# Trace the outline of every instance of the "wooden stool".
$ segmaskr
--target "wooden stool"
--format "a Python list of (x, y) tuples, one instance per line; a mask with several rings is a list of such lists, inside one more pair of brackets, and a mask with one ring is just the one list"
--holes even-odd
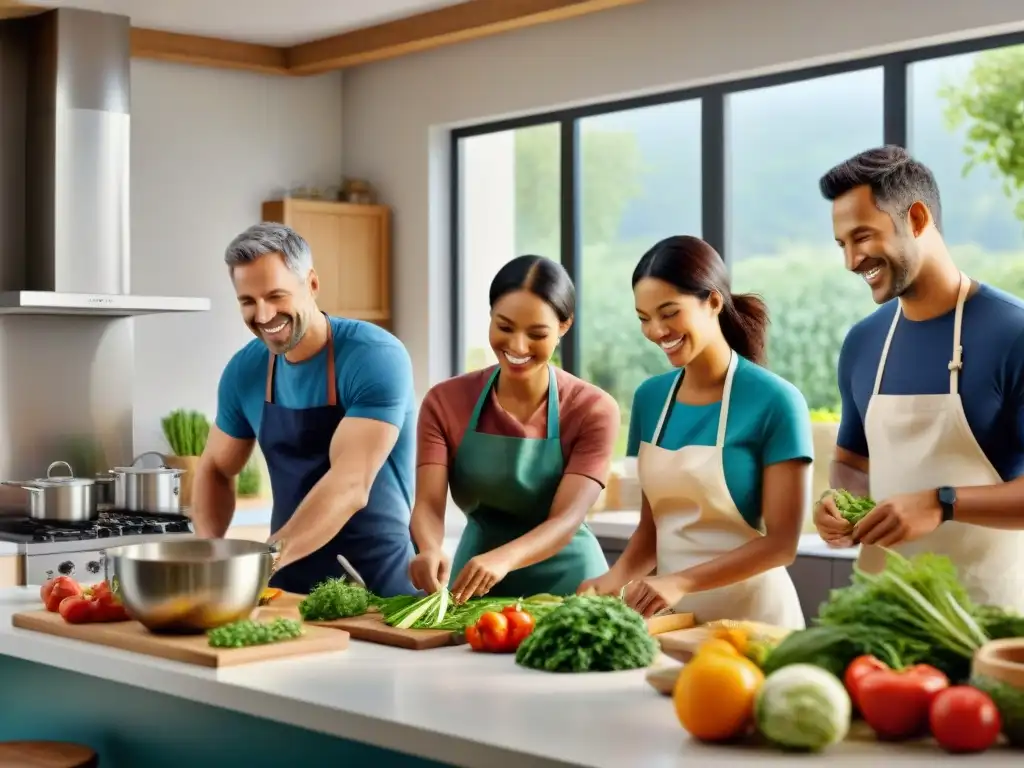
[(99, 764), (95, 751), (86, 746), (68, 742), (50, 741), (13, 741), (11, 742), (0, 742), (0, 768), (96, 768)]

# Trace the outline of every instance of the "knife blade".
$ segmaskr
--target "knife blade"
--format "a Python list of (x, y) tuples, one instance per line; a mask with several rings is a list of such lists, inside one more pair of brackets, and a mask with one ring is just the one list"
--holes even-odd
[(357, 571), (345, 557), (339, 554), (337, 556), (337, 560), (344, 570), (349, 578), (357, 584), (365, 589), (366, 585), (364, 581)]

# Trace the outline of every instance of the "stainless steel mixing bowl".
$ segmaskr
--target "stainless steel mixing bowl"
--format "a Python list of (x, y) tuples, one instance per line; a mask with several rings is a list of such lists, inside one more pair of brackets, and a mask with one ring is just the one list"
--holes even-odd
[(247, 540), (191, 538), (131, 545), (108, 549), (106, 553), (107, 578), (116, 581), (115, 587), (129, 613), (153, 633), (196, 634), (249, 616), (258, 604), (261, 591), (267, 587), (271, 573), (272, 555), (267, 544)]

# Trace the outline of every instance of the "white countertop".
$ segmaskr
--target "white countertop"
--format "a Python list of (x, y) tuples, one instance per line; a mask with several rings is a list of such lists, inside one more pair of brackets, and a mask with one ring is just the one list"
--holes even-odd
[[(676, 720), (670, 700), (658, 695), (644, 683), (644, 671), (560, 675), (517, 668), (511, 657), (476, 653), (464, 646), (423, 651), (409, 651), (354, 641), (346, 651), (213, 670), (14, 628), (9, 617), (15, 612), (39, 608), (37, 587), (0, 589), (0, 654), (137, 687), (460, 766), (522, 766), (524, 756), (530, 766), (645, 767), (736, 765), (739, 761), (755, 759), (766, 765), (792, 766), (793, 757), (777, 750), (706, 746), (690, 740)], [(818, 757), (801, 755), (801, 761), (827, 761), (832, 765), (863, 765), (865, 759), (884, 760), (884, 765), (960, 764), (964, 758), (946, 755), (927, 743), (885, 746), (872, 742), (846, 742)], [(974, 763), (1006, 764), (1007, 752), (998, 750), (974, 758)]]

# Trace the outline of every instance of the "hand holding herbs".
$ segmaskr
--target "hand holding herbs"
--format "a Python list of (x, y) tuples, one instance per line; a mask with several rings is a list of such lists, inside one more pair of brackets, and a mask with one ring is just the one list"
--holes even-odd
[(842, 517), (851, 525), (855, 525), (869, 513), (876, 505), (873, 499), (868, 496), (856, 496), (844, 489), (834, 489), (831, 494), (837, 509)]

